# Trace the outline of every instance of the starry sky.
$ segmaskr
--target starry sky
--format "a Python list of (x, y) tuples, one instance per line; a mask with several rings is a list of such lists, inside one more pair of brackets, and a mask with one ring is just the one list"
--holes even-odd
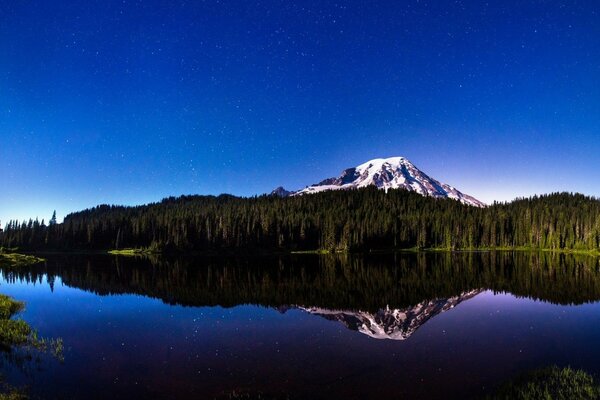
[(404, 156), (428, 174), (486, 202), (562, 190), (600, 196), (600, 1), (340, 1), (318, 0), (216, 1), (4, 0), (0, 2), (0, 221), (36, 217), (48, 219), (55, 208), (59, 216), (99, 204), (141, 204), (172, 195), (229, 193), (246, 196), (268, 192), (278, 185), (295, 190), (376, 157)]

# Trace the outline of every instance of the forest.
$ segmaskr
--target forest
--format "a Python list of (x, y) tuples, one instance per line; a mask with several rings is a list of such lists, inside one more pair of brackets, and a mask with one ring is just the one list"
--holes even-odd
[(157, 203), (134, 207), (103, 205), (67, 215), (60, 224), (53, 215), (48, 223), (36, 220), (8, 222), (0, 234), (0, 247), (32, 251), (107, 250), (111, 249), (140, 248), (161, 252), (218, 251), (365, 251), (399, 249), (478, 249), (519, 248), (597, 251), (600, 245), (600, 200), (579, 194), (559, 193), (518, 199), (507, 203), (498, 203), (482, 208), (463, 205), (454, 200), (425, 197), (405, 190), (382, 191), (372, 187), (358, 190), (332, 191), (309, 195), (282, 198), (274, 195), (265, 195), (245, 198), (228, 195), (169, 197)]

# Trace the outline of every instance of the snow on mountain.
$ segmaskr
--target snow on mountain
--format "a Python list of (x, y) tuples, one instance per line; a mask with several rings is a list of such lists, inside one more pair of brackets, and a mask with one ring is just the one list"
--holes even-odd
[(478, 289), (462, 293), (453, 297), (422, 302), (416, 305), (402, 309), (391, 309), (387, 307), (374, 313), (362, 311), (340, 310), (333, 310), (316, 307), (296, 307), (311, 314), (319, 316), (332, 321), (340, 322), (349, 329), (354, 330), (373, 338), (378, 339), (401, 340), (407, 339), (418, 329), (429, 320), (437, 315), (453, 308), (462, 302), (476, 296), (483, 291)]
[(386, 190), (399, 188), (416, 192), (422, 195), (437, 198), (449, 198), (457, 200), (464, 204), (485, 208), (486, 204), (464, 193), (451, 186), (440, 182), (430, 177), (404, 157), (392, 157), (373, 159), (356, 167), (345, 169), (339, 177), (326, 179), (318, 183), (294, 192), (289, 192), (281, 187), (276, 189), (273, 193), (284, 197), (288, 195), (292, 196), (309, 194), (332, 190), (340, 190), (361, 188), (371, 186)]

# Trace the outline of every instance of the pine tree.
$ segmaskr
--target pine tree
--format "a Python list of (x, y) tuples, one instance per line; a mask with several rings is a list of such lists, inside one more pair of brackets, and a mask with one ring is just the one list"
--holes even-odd
[(54, 210), (52, 216), (49, 221), (49, 225), (51, 226), (56, 225), (57, 221), (56, 214), (56, 210)]

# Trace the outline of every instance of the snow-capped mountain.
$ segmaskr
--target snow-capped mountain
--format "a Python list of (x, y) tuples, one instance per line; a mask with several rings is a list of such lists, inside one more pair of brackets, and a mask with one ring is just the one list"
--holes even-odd
[(349, 329), (354, 330), (373, 338), (378, 339), (405, 340), (430, 319), (437, 315), (453, 308), (462, 302), (471, 299), (483, 291), (481, 290), (472, 290), (453, 297), (422, 302), (414, 306), (402, 309), (391, 309), (387, 307), (374, 313), (362, 311), (332, 310), (316, 307), (296, 307), (311, 314), (320, 316), (329, 320), (340, 322)]
[(484, 203), (469, 195), (463, 193), (451, 186), (440, 182), (430, 177), (404, 157), (374, 159), (355, 167), (344, 170), (339, 177), (326, 179), (318, 183), (294, 192), (290, 192), (281, 187), (274, 190), (271, 194), (285, 197), (316, 193), (329, 190), (339, 190), (360, 188), (371, 186), (386, 190), (399, 188), (416, 192), (424, 196), (439, 198), (449, 198), (457, 200), (464, 204), (480, 207), (486, 207)]

